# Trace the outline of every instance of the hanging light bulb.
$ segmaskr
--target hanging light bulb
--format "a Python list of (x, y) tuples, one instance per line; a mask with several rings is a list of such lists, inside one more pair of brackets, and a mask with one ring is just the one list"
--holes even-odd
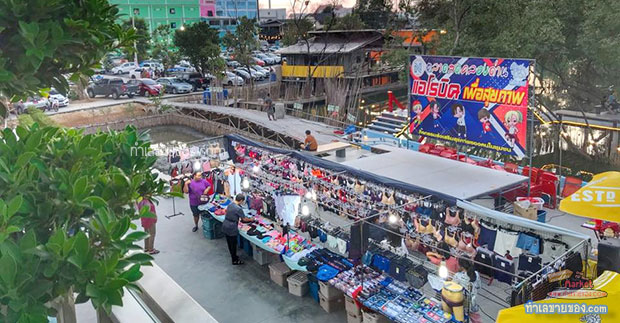
[(445, 261), (441, 261), (439, 266), (438, 273), (439, 277), (443, 279), (446, 279), (448, 276), (448, 269)]
[(392, 214), (390, 214), (388, 218), (388, 221), (393, 224), (397, 222), (398, 221), (398, 217), (396, 215)]
[(193, 164), (193, 168), (194, 172), (197, 172), (201, 170), (202, 168), (200, 163), (197, 159)]
[(244, 178), (242, 184), (243, 189), (248, 189), (250, 185), (249, 180), (246, 178)]
[(309, 215), (310, 211), (309, 212), (309, 208), (308, 206), (304, 204), (302, 207), (301, 211), (302, 215), (306, 216)]
[(306, 199), (310, 199), (312, 198), (312, 194), (311, 191), (307, 190), (309, 191), (306, 191), (305, 196)]
[(253, 171), (253, 172), (257, 173), (260, 169), (258, 165), (254, 165), (252, 169)]
[(311, 198), (316, 201), (317, 199), (317, 195), (316, 191), (312, 190), (311, 193)]

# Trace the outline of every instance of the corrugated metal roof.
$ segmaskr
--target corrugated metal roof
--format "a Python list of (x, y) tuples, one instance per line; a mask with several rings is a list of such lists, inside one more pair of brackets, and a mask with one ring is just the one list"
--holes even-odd
[(381, 38), (381, 34), (376, 36), (363, 39), (353, 40), (339, 41), (332, 39), (326, 41), (323, 39), (313, 38), (310, 42), (309, 47), (305, 42), (301, 42), (281, 49), (277, 52), (284, 55), (289, 54), (319, 54), (348, 53), (358, 49)]

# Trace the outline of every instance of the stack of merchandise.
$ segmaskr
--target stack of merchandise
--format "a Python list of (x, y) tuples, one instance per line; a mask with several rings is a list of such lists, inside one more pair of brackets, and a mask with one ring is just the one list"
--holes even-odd
[(441, 308), (441, 303), (426, 297), (418, 290), (410, 287), (404, 283), (387, 278), (381, 283), (382, 287), (376, 293), (371, 295), (363, 300), (363, 304), (370, 309), (381, 313), (390, 319), (397, 322), (404, 323), (444, 323), (448, 322), (452, 319), (452, 315), (444, 312)]
[(329, 280), (330, 284), (340, 290), (346, 295), (356, 299), (357, 293), (361, 293), (361, 295), (370, 295), (378, 291), (382, 287), (381, 282), (387, 278), (383, 274), (369, 267), (362, 265), (340, 273), (335, 277)]

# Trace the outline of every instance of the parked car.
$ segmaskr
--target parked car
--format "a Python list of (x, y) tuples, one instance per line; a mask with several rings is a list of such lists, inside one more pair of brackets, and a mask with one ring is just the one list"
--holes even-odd
[(139, 89), (138, 91), (139, 95), (148, 97), (151, 96), (155, 96), (159, 95), (162, 89), (162, 88), (161, 84), (160, 84), (155, 81), (151, 79), (142, 79), (138, 80), (138, 85)]
[(203, 90), (209, 87), (210, 81), (210, 77), (204, 77), (199, 73), (195, 73), (182, 72), (178, 73), (174, 73), (176, 77), (184, 82), (192, 85), (192, 92), (199, 90)]
[(264, 61), (264, 63), (268, 65), (272, 65), (275, 64), (275, 59), (268, 56), (264, 54), (260, 53), (253, 56), (255, 57), (263, 61)]
[(164, 67), (162, 63), (157, 61), (151, 60), (147, 60), (140, 63), (140, 67), (154, 70), (158, 70), (163, 71), (164, 69)]
[[(250, 71), (255, 80), (262, 80), (266, 78), (266, 74), (251, 67), (250, 66)], [(244, 68), (244, 70), (247, 70), (247, 68)]]
[(267, 52), (267, 53), (262, 54), (272, 59), (275, 65), (281, 63), (281, 57), (279, 55), (272, 53)]
[(269, 76), (271, 73), (271, 69), (267, 67), (262, 67), (258, 65), (252, 65), (251, 67), (261, 72), (265, 73), (266, 76)]
[(243, 78), (231, 72), (222, 72), (223, 76), (223, 84), (225, 84), (230, 86), (234, 85), (237, 86), (241, 86), (245, 83)]
[(49, 93), (49, 98), (57, 101), (59, 106), (60, 107), (64, 107), (68, 106), (69, 102), (69, 99), (63, 95), (53, 88), (52, 88)]
[(238, 68), (233, 70), (233, 73), (237, 75), (242, 78), (243, 78), (244, 81), (249, 81), (252, 77), (249, 72), (245, 69), (241, 67)]
[(252, 57), (253, 62), (258, 65), (261, 66), (265, 66), (265, 62), (262, 60), (256, 57)]
[(114, 74), (124, 74), (128, 73), (133, 70), (135, 70), (139, 68), (140, 67), (133, 62), (127, 62), (115, 67), (111, 69), (111, 73)]
[(166, 93), (171, 93), (175, 94), (182, 93), (190, 93), (192, 90), (192, 85), (184, 82), (174, 77), (166, 77), (157, 79), (157, 83), (163, 86)]
[(226, 63), (227, 66), (231, 68), (236, 68), (242, 65), (238, 62), (234, 60), (227, 60)]
[(50, 103), (48, 99), (40, 96), (31, 96), (33, 97), (28, 97), (27, 100), (23, 103), (24, 111), (25, 111), (30, 108), (35, 108), (43, 110), (47, 110)]
[(251, 70), (252, 69), (258, 73), (264, 79), (268, 77), (269, 77), (270, 72), (266, 69), (264, 69), (261, 67), (257, 65), (253, 66), (250, 66)]
[(122, 95), (131, 98), (138, 93), (138, 84), (131, 82), (125, 83), (122, 79), (118, 78), (104, 78), (97, 81), (90, 83), (87, 89), (87, 93), (90, 98), (93, 98), (98, 95), (111, 96), (115, 99), (119, 99)]

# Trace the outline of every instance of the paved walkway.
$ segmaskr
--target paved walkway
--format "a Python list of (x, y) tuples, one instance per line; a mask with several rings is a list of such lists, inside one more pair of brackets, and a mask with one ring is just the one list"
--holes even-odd
[(250, 110), (238, 108), (187, 103), (173, 102), (166, 102), (175, 106), (216, 112), (238, 117), (262, 125), (282, 134), (294, 137), (303, 142), (305, 135), (305, 130), (310, 130), (317, 140), (319, 144), (325, 144), (330, 142), (339, 140), (339, 136), (334, 134), (334, 131), (340, 129), (338, 128), (321, 123), (298, 118), (292, 116), (286, 115), (284, 119), (280, 119), (276, 121), (270, 121), (265, 112), (254, 110)]

